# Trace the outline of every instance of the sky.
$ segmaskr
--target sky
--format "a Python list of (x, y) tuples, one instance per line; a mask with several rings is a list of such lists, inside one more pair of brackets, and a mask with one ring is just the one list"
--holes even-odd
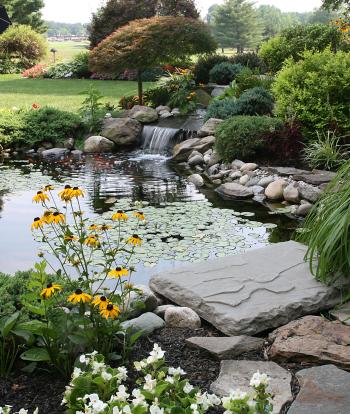
[[(91, 14), (103, 3), (103, 0), (45, 0), (45, 6), (43, 10), (43, 15), (45, 20), (53, 20), (59, 22), (75, 23), (77, 22), (86, 23), (90, 21)], [(283, 11), (295, 11), (299, 12), (310, 11), (315, 8), (320, 6), (322, 2), (321, 0), (255, 0), (256, 5), (265, 4), (273, 5), (279, 8)], [(197, 6), (204, 16), (209, 6), (220, 3), (224, 0), (196, 0)]]

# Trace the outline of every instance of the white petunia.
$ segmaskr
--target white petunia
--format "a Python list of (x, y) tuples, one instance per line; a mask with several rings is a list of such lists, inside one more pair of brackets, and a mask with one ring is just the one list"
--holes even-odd
[(124, 367), (119, 367), (118, 370), (117, 378), (121, 381), (126, 381), (127, 379), (127, 372), (128, 372), (126, 368)]
[(183, 389), (183, 391), (187, 394), (189, 394), (194, 388), (190, 383), (186, 383)]
[(171, 384), (174, 384), (174, 378), (171, 376), (167, 376), (165, 379), (165, 381)]
[(84, 355), (81, 355), (79, 359), (80, 363), (88, 365), (87, 364), (89, 363), (90, 359), (85, 356), (87, 355), (82, 354)]
[(147, 366), (146, 362), (144, 361), (136, 361), (134, 362), (134, 366), (136, 370), (136, 371), (140, 371)]
[(199, 414), (198, 407), (198, 405), (196, 404), (191, 404), (190, 408), (191, 408), (193, 414)]
[(160, 408), (159, 406), (153, 405), (149, 408), (150, 410), (150, 414), (164, 414), (164, 408)]
[(112, 374), (109, 373), (105, 371), (104, 370), (101, 374), (102, 379), (105, 381), (109, 381), (113, 378)]
[(92, 366), (93, 371), (91, 372), (95, 375), (101, 372), (101, 371), (106, 369), (106, 366), (104, 362), (101, 362), (93, 361)]
[(93, 403), (91, 404), (92, 412), (93, 414), (97, 414), (102, 412), (103, 411), (104, 411), (107, 406), (107, 404), (100, 400)]
[(252, 377), (250, 382), (250, 386), (254, 387), (258, 387), (261, 385), (268, 386), (270, 378), (264, 373), (260, 374), (259, 370), (255, 373), (254, 373)]
[(28, 414), (28, 410), (26, 410), (22, 408), (21, 408), (18, 413), (19, 414)]
[(171, 375), (176, 376), (174, 375), (179, 375), (181, 376), (186, 374), (186, 372), (182, 369), (180, 367), (176, 368), (170, 367), (168, 370), (168, 374)]
[(120, 385), (116, 394), (116, 399), (119, 401), (126, 401), (127, 399), (130, 395), (131, 394), (127, 393), (126, 388), (124, 385)]
[(75, 367), (73, 372), (72, 375), (72, 379), (76, 379), (77, 378), (81, 375), (82, 371), (80, 368), (76, 367)]
[(149, 374), (148, 373), (145, 377), (145, 383), (143, 387), (145, 390), (149, 391), (153, 391), (155, 389), (157, 381), (155, 380), (157, 379), (152, 379), (152, 376)]

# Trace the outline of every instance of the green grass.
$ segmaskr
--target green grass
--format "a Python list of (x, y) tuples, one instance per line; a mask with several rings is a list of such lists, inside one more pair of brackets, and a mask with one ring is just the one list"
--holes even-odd
[(49, 42), (48, 53), (43, 63), (53, 64), (53, 54), (49, 51), (53, 48), (57, 50), (56, 57), (56, 62), (68, 61), (72, 59), (75, 55), (87, 49), (89, 45), (89, 42), (82, 42), (66, 41), (62, 42)]
[[(23, 108), (30, 108), (33, 103), (37, 103), (43, 106), (51, 106), (74, 112), (78, 110), (84, 97), (81, 92), (86, 91), (91, 83), (99, 90), (104, 97), (104, 102), (111, 102), (116, 106), (121, 96), (132, 94), (137, 94), (137, 83), (133, 81), (102, 81), (80, 80), (63, 80), (41, 79), (24, 79), (19, 75), (0, 75), (0, 107), (5, 108), (10, 108), (14, 107)], [(149, 82), (144, 82), (145, 90), (153, 84)]]

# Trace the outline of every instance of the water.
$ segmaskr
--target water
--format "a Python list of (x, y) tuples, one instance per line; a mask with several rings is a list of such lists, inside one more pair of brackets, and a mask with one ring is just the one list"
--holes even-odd
[(156, 154), (163, 155), (171, 154), (171, 151), (175, 144), (185, 140), (191, 138), (195, 135), (195, 132), (191, 130), (172, 128), (163, 127), (155, 126), (148, 126), (144, 126), (142, 133), (142, 145), (144, 153)]
[[(139, 151), (108, 156), (100, 155), (88, 156), (80, 161), (66, 160), (62, 162), (47, 164), (34, 159), (28, 160), (9, 161), (0, 166), (0, 272), (13, 273), (18, 270), (27, 270), (38, 259), (36, 255), (40, 246), (33, 239), (30, 228), (33, 218), (41, 214), (41, 207), (32, 203), (32, 198), (36, 191), (49, 182), (57, 182), (58, 188), (66, 183), (78, 185), (86, 190), (82, 208), (88, 217), (97, 222), (108, 218), (120, 206), (126, 209), (136, 201), (144, 200), (145, 204), (143, 208), (150, 221), (140, 230), (145, 241), (139, 257), (135, 259), (136, 272), (134, 281), (146, 284), (151, 274), (191, 262), (196, 262), (235, 253), (246, 249), (260, 247), (272, 242), (288, 240), (296, 224), (282, 215), (269, 215), (265, 208), (255, 203), (224, 201), (213, 191), (209, 189), (198, 190), (176, 171), (168, 157), (157, 154), (145, 154)], [(119, 200), (113, 206), (113, 198)]]

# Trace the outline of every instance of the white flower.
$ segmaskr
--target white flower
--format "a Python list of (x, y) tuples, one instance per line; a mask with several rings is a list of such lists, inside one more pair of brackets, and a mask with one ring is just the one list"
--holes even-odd
[(186, 383), (183, 389), (183, 391), (187, 394), (189, 394), (194, 388), (190, 383)]
[(168, 374), (171, 375), (176, 376), (174, 375), (179, 375), (181, 376), (186, 374), (186, 372), (182, 369), (180, 367), (176, 368), (170, 367), (168, 370)]
[(160, 407), (156, 405), (152, 405), (150, 408), (150, 414), (164, 414), (164, 408), (160, 408)]
[(93, 361), (92, 366), (93, 370), (92, 372), (93, 374), (97, 374), (103, 370), (105, 370), (106, 366), (105, 363), (101, 362)]
[(100, 399), (98, 395), (99, 394), (94, 393), (92, 394), (87, 394), (83, 397), (83, 401), (85, 402), (89, 400), (89, 403), (92, 404), (96, 403), (96, 402), (100, 401)]
[(197, 404), (191, 404), (190, 408), (191, 408), (193, 414), (199, 414), (198, 408)]
[(147, 366), (146, 362), (144, 361), (136, 361), (134, 362), (134, 366), (136, 370), (136, 371), (140, 371)]
[(116, 399), (119, 401), (127, 401), (125, 400), (131, 395), (126, 392), (126, 387), (124, 385), (120, 385), (116, 394)]
[(171, 384), (174, 384), (174, 378), (171, 376), (167, 376), (165, 379), (165, 381)]
[(127, 372), (128, 372), (126, 368), (124, 367), (119, 367), (118, 370), (117, 378), (121, 381), (126, 381), (127, 379)]
[(264, 373), (260, 374), (259, 370), (258, 372), (254, 373), (252, 378), (250, 382), (250, 386), (253, 387), (259, 387), (260, 385), (264, 385), (268, 387), (270, 378)]
[(154, 348), (153, 349), (150, 353), (150, 355), (147, 359), (147, 361), (149, 364), (155, 362), (156, 362), (164, 357), (165, 353), (159, 346), (158, 344), (154, 344)]
[(82, 354), (84, 355), (81, 355), (79, 359), (80, 363), (88, 365), (88, 364), (90, 360), (90, 359), (85, 356), (87, 355)]
[(33, 414), (38, 414), (39, 412), (39, 408), (38, 407), (34, 410)]
[(132, 394), (134, 398), (132, 401), (132, 403), (135, 407), (141, 405), (147, 408), (148, 406), (147, 401), (146, 403), (145, 398), (140, 389), (134, 389), (132, 392)]
[(75, 367), (73, 372), (72, 375), (72, 379), (74, 379), (80, 376), (82, 372), (82, 370), (80, 368), (76, 367)]
[(107, 404), (100, 400), (96, 401), (96, 402), (91, 404), (92, 412), (92, 413), (97, 414), (103, 411), (104, 411), (107, 406)]
[(109, 373), (105, 371), (104, 370), (101, 374), (101, 378), (102, 377), (104, 381), (109, 381), (113, 378), (112, 374)]
[(84, 316), (88, 317), (91, 316), (91, 312), (90, 311), (86, 311), (84, 314)]
[(22, 408), (21, 408), (18, 413), (19, 414), (28, 414), (28, 410), (26, 410)]
[(145, 390), (149, 391), (153, 391), (155, 389), (156, 385), (156, 379), (152, 379), (152, 376), (149, 374), (148, 373), (145, 377), (145, 383), (143, 387)]

